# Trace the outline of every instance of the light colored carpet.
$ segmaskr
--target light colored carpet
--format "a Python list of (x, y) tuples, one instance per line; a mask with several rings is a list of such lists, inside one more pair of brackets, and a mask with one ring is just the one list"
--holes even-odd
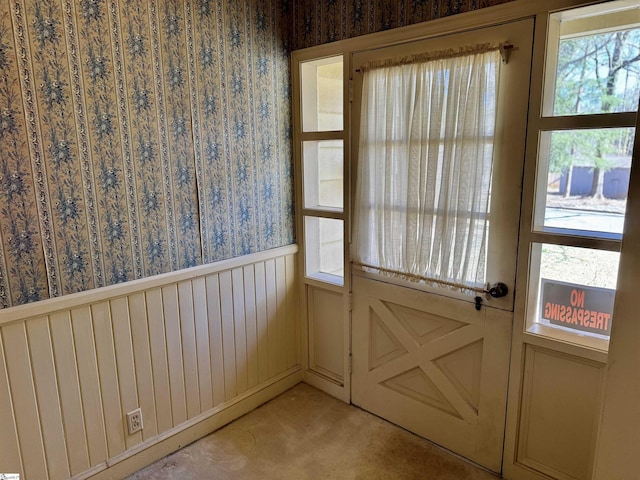
[(206, 437), (176, 452), (130, 476), (128, 480), (176, 480), (287, 479), (304, 480), (327, 479), (357, 479), (496, 480), (495, 476), (449, 453), (421, 438), (357, 408), (343, 403), (305, 384), (300, 384), (275, 399)]

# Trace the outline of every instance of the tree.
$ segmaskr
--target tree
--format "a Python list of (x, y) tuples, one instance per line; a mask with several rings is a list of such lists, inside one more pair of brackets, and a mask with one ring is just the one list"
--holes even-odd
[(568, 197), (570, 193), (570, 188), (572, 177), (575, 148), (575, 143), (572, 137), (572, 132), (561, 131), (551, 133), (550, 148), (550, 156), (549, 173), (554, 173), (558, 174), (566, 172), (567, 174), (564, 196)]
[[(633, 111), (637, 108), (638, 96), (640, 92), (640, 28), (609, 33), (561, 39), (559, 47), (554, 115), (568, 115)], [(550, 165), (550, 172), (568, 171), (569, 185), (573, 166), (578, 162), (592, 166), (594, 170), (591, 196), (603, 197), (604, 173), (613, 166), (612, 157), (625, 154), (629, 149), (629, 136), (614, 130), (583, 130), (571, 132), (555, 132), (552, 139)]]
[(573, 165), (594, 165), (594, 182), (602, 182), (598, 187), (601, 193), (603, 186), (603, 176), (596, 175), (596, 171), (604, 172), (611, 164), (611, 160), (604, 154), (613, 154), (617, 149), (615, 144), (619, 141), (620, 133), (616, 130), (605, 129), (599, 130), (556, 131), (552, 133), (551, 142), (551, 158), (554, 162), (550, 163), (549, 171), (553, 173), (567, 172), (567, 188), (565, 192), (565, 196), (569, 195)]

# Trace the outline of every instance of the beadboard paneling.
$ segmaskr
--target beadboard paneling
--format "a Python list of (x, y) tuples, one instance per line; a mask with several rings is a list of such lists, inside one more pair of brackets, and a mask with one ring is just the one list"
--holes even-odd
[[(28, 479), (61, 479), (98, 473), (148, 444), (165, 439), (167, 435), (236, 403), (239, 397), (258, 390), (300, 363), (297, 353), (297, 301), (295, 285), (297, 247), (292, 246), (126, 284), (106, 288), (110, 291), (97, 290), (2, 311), (0, 318), (0, 422), (4, 428), (0, 441), (0, 472), (20, 472)], [(144, 430), (128, 436), (125, 414), (138, 407), (143, 411)]]

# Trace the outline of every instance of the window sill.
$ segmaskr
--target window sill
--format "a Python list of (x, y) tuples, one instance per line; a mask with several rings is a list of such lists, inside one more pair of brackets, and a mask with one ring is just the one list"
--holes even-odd
[(344, 277), (332, 274), (321, 272), (315, 272), (317, 273), (307, 274), (306, 277), (317, 281), (339, 286), (344, 286)]
[(606, 354), (609, 347), (609, 337), (597, 334), (579, 331), (560, 326), (543, 324), (539, 323), (535, 323), (527, 328), (526, 333), (556, 341), (573, 345), (585, 348)]

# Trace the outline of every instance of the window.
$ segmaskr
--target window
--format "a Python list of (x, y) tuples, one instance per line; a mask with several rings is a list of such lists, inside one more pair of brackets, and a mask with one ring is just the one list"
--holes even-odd
[(499, 48), (480, 46), (462, 49), (457, 56), (448, 51), (424, 60), (419, 56), (400, 65), (364, 67), (360, 139), (354, 227), (354, 260), (362, 266), (385, 274), (445, 285), (463, 290), (482, 289), (486, 281), (487, 249), (489, 230), (489, 214), (497, 99), (497, 84), (501, 59)]
[(547, 53), (541, 116), (538, 123), (537, 168), (533, 221), (530, 239), (529, 297), (527, 311), (527, 328), (529, 332), (584, 345), (605, 348), (611, 327), (620, 245), (622, 238), (634, 136), (635, 117), (640, 89), (640, 9), (621, 0), (552, 14), (549, 19)]
[(319, 217), (305, 216), (304, 221), (306, 268), (307, 275), (319, 279), (339, 284), (338, 278), (344, 278), (344, 269), (343, 254), (344, 250), (343, 233), (343, 221), (339, 220)]
[(305, 262), (305, 276), (313, 279), (340, 285), (344, 283), (344, 134), (343, 59), (341, 55), (308, 61), (300, 63), (300, 84), (302, 129), (301, 133), (302, 201), (303, 206), (302, 227)]
[(343, 131), (343, 65), (342, 56), (338, 56), (301, 63), (302, 127), (303, 132)]
[(303, 155), (304, 183), (303, 187), (305, 208), (316, 209), (335, 209), (339, 211), (343, 209), (343, 188), (344, 148), (342, 140), (324, 140), (320, 141), (309, 141), (303, 142)]
[(546, 193), (540, 208), (539, 223), (534, 227), (539, 231), (554, 231), (572, 233), (583, 232), (582, 235), (607, 237), (620, 239), (622, 234), (627, 195), (634, 134), (634, 128), (600, 128), (592, 129), (546, 131), (540, 132), (541, 153), (548, 158), (546, 177), (540, 178), (540, 182), (546, 181)]

